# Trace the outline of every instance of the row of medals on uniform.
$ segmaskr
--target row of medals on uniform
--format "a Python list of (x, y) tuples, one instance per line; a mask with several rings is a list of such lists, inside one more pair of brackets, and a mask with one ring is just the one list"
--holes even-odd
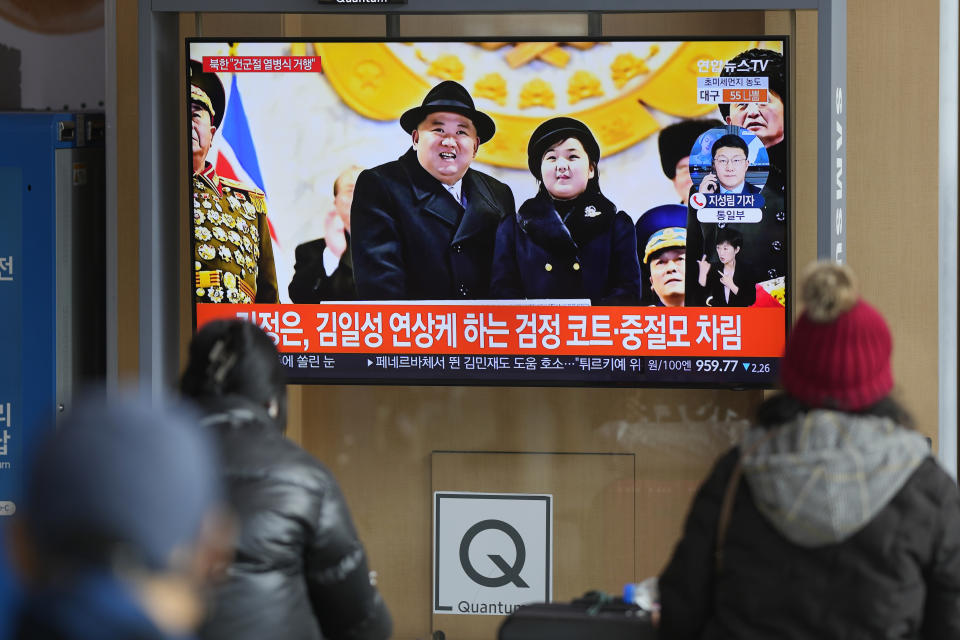
[[(231, 212), (238, 212), (242, 217), (224, 211), (219, 202), (213, 201), (209, 193), (198, 193), (204, 186), (196, 181), (194, 195), (194, 236), (197, 242), (197, 254), (204, 260), (212, 260), (219, 256), (224, 263), (234, 262), (240, 269), (240, 277), (245, 278), (248, 271), (256, 278), (258, 271), (257, 262), (260, 256), (259, 233), (256, 227), (257, 212), (253, 204), (240, 191), (233, 195), (229, 186), (221, 185), (222, 190), (226, 195)], [(201, 299), (205, 294), (211, 302), (220, 303), (226, 295), (228, 301), (234, 303), (251, 303), (249, 296), (238, 288), (237, 274), (224, 269), (221, 282), (223, 286), (197, 287), (196, 293)], [(220, 242), (218, 247), (208, 243), (212, 237)], [(200, 271), (200, 262), (195, 262), (195, 270)], [(210, 227), (202, 226), (205, 221)]]

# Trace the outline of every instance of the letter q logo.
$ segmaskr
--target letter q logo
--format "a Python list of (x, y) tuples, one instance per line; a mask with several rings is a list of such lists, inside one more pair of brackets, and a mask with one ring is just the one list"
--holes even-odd
[[(500, 587), (511, 583), (518, 587), (529, 588), (528, 584), (522, 579), (520, 575), (526, 560), (526, 550), (523, 540), (517, 530), (509, 524), (501, 520), (493, 519), (487, 519), (479, 522), (469, 528), (462, 538), (459, 550), (460, 562), (467, 576), (477, 584), (487, 587)], [(470, 547), (477, 535), (488, 530), (494, 530), (501, 531), (509, 537), (516, 550), (515, 560), (512, 566), (499, 554), (488, 554), (489, 558), (500, 571), (501, 575), (493, 577), (486, 576), (478, 572), (470, 560)]]

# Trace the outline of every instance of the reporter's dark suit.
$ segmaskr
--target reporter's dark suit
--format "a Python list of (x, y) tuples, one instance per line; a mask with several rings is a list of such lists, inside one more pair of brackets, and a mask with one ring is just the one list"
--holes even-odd
[(446, 189), (420, 165), (415, 151), (411, 149), (399, 159), (362, 172), (356, 182), (351, 213), (354, 273), (359, 300), (488, 298), (497, 226), (503, 217), (515, 213), (514, 197), (508, 186), (485, 174), (469, 168), (460, 187), (467, 204), (465, 210), (457, 203)]

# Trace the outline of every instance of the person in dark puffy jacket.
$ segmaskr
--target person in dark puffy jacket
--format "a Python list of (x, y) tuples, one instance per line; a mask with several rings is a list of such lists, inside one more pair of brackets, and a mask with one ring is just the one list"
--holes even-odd
[(805, 310), (789, 335), (780, 372), (785, 393), (767, 400), (758, 410), (757, 422), (739, 446), (722, 457), (696, 495), (681, 538), (660, 580), (661, 602), (660, 637), (666, 640), (705, 639), (960, 639), (960, 495), (957, 485), (931, 456), (927, 441), (913, 429), (910, 417), (890, 396), (893, 385), (890, 362), (892, 339), (883, 317), (857, 295), (852, 272), (846, 266), (824, 263), (813, 267), (802, 290)]
[(250, 322), (215, 321), (202, 328), (191, 343), (189, 360), (181, 381), (181, 391), (205, 409), (204, 423), (216, 433), (219, 441), (229, 501), (238, 523), (235, 557), (225, 579), (214, 591), (210, 613), (199, 635), (206, 640), (281, 638), (285, 640), (343, 639), (376, 640), (391, 636), (391, 617), (377, 589), (373, 586), (365, 552), (356, 532), (344, 498), (331, 472), (311, 455), (283, 436), (286, 420), (286, 393), (283, 370), (271, 338)]

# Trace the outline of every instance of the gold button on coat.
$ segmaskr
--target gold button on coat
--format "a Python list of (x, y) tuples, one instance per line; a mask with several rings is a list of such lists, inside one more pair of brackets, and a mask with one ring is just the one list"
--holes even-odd
[(580, 269), (580, 264), (577, 262), (575, 262), (572, 267), (574, 271), (579, 271)]
[(544, 268), (545, 268), (546, 271), (552, 271), (553, 266), (549, 263), (546, 263)]

